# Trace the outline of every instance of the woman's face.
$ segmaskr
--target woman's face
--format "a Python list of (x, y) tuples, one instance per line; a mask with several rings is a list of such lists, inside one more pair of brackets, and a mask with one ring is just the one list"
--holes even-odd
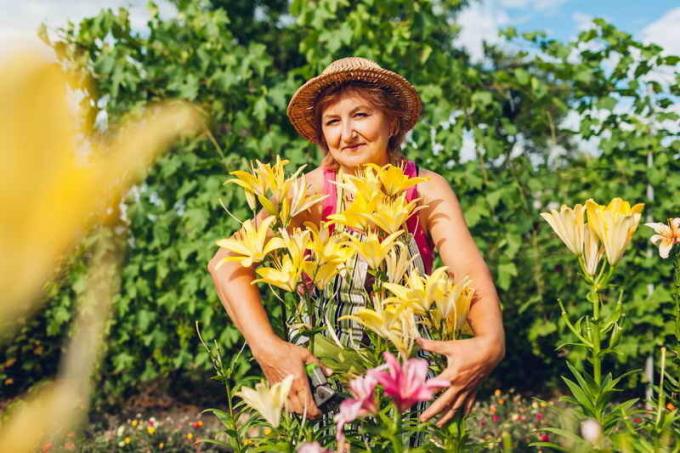
[(357, 92), (348, 92), (341, 95), (336, 102), (327, 106), (322, 113), (321, 122), (323, 134), (328, 147), (328, 151), (344, 171), (351, 172), (365, 163), (374, 163), (383, 165), (389, 162), (388, 143), (390, 136), (390, 122), (383, 112), (374, 106)]

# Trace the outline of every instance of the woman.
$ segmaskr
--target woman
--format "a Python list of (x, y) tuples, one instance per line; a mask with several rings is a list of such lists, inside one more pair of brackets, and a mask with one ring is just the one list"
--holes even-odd
[[(323, 149), (325, 156), (320, 166), (304, 176), (314, 192), (335, 195), (294, 219), (295, 226), (307, 221), (318, 224), (338, 209), (346, 199), (343, 193), (336, 193), (332, 181), (338, 172), (353, 173), (364, 164), (404, 163), (414, 177), (417, 171), (413, 162), (403, 160), (400, 147), (406, 133), (415, 125), (423, 107), (413, 86), (401, 76), (363, 58), (351, 57), (335, 61), (318, 76), (304, 83), (293, 96), (288, 107), (289, 120), (300, 134)], [(448, 357), (448, 366), (439, 377), (449, 380), (450, 386), (420, 415), (423, 421), (436, 417), (438, 426), (446, 425), (458, 410), (470, 411), (475, 400), (475, 391), (481, 380), (492, 371), (504, 355), (505, 343), (499, 300), (489, 271), (468, 230), (457, 198), (446, 180), (437, 173), (420, 168), (419, 175), (429, 179), (417, 185), (417, 195), (426, 206), (407, 224), (417, 243), (413, 251), (425, 272), (431, 270), (433, 247), (455, 278), (470, 277), (476, 292), (476, 298), (470, 309), (468, 318), (474, 334), (472, 338), (446, 342), (418, 339), (421, 349)], [(276, 382), (293, 373), (295, 380), (289, 398), (290, 409), (301, 414), (306, 409), (309, 417), (314, 418), (320, 414), (313, 401), (304, 369), (306, 363), (320, 363), (306, 348), (286, 342), (275, 334), (260, 301), (258, 289), (250, 284), (254, 277), (253, 271), (235, 262), (216, 267), (228, 251), (219, 250), (208, 266), (222, 303), (251, 348), (252, 353), (270, 382)], [(351, 294), (335, 291), (339, 296), (324, 301), (324, 311), (346, 314)], [(358, 325), (343, 325), (336, 317), (330, 321), (337, 334), (351, 338)]]

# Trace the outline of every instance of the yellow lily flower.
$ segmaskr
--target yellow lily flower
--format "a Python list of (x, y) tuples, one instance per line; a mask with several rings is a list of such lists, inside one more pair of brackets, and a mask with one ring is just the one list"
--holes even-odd
[(367, 231), (372, 222), (365, 215), (374, 213), (378, 205), (379, 197), (365, 197), (359, 193), (351, 202), (347, 208), (340, 212), (329, 216), (329, 220), (335, 224), (353, 228), (362, 231)]
[(293, 259), (288, 255), (284, 255), (282, 258), (275, 260), (274, 267), (257, 267), (256, 272), (261, 278), (252, 280), (251, 284), (263, 282), (282, 289), (289, 292), (294, 292), (301, 277), (301, 272), (304, 268), (295, 264)]
[(378, 299), (374, 303), (374, 309), (361, 308), (351, 315), (347, 315), (339, 318), (339, 320), (352, 320), (356, 322), (392, 343), (402, 356), (408, 357), (413, 346), (415, 339), (418, 335), (417, 326), (414, 314), (412, 311), (393, 306), (384, 306)]
[(439, 301), (446, 297), (446, 292), (448, 280), (447, 267), (443, 266), (434, 271), (429, 275), (421, 275), (416, 272), (412, 272), (408, 277), (406, 285), (401, 285), (390, 283), (384, 283), (383, 286), (395, 296), (389, 298), (384, 301), (386, 304), (395, 305), (412, 310), (417, 315), (422, 315), (427, 314), (433, 302)]
[(586, 203), (588, 226), (595, 234), (603, 244), (609, 265), (614, 265), (619, 261), (623, 254), (639, 224), (644, 204), (639, 203), (632, 207), (628, 202), (617, 197), (611, 200), (607, 207), (600, 205), (590, 198)]
[(336, 180), (336, 185), (342, 188), (345, 192), (350, 194), (354, 199), (358, 196), (363, 196), (367, 198), (374, 198), (382, 195), (382, 189), (380, 180), (375, 172), (369, 167), (365, 166), (357, 171), (355, 175), (349, 174), (339, 171)]
[(644, 225), (653, 229), (656, 233), (650, 239), (651, 242), (659, 247), (659, 254), (661, 258), (666, 259), (669, 255), (672, 248), (675, 244), (680, 244), (680, 216), (672, 219), (668, 219), (668, 224), (658, 223), (647, 223)]
[(405, 194), (393, 199), (383, 198), (379, 200), (375, 207), (374, 213), (362, 213), (361, 215), (382, 230), (388, 234), (393, 233), (402, 228), (410, 216), (414, 213), (424, 208), (426, 206), (417, 206), (417, 199), (407, 203)]
[(381, 241), (376, 233), (368, 233), (365, 239), (358, 238), (348, 234), (347, 236), (350, 241), (349, 246), (364, 259), (371, 268), (376, 269), (381, 265), (385, 258), (393, 247), (396, 239), (404, 231), (398, 231), (391, 234)]
[(230, 172), (230, 174), (236, 177), (226, 181), (225, 184), (235, 184), (241, 187), (244, 191), (248, 205), (253, 210), (257, 209), (256, 200), (256, 196), (264, 196), (266, 192), (266, 187), (264, 181), (256, 174), (240, 170)]
[(457, 283), (451, 281), (447, 282), (446, 297), (436, 299), (436, 305), (437, 309), (432, 313), (436, 323), (441, 325), (444, 331), (450, 339), (455, 339), (467, 320), (467, 316), (474, 294), (470, 279), (466, 276), (461, 282)]
[(217, 266), (218, 268), (225, 262), (238, 261), (244, 267), (249, 267), (264, 260), (267, 255), (274, 250), (286, 246), (281, 238), (275, 237), (267, 242), (266, 239), (269, 228), (276, 219), (273, 215), (263, 219), (256, 228), (252, 220), (248, 220), (243, 223), (241, 230), (236, 233), (232, 238), (225, 239), (217, 241), (217, 245), (230, 251), (236, 255), (224, 257)]
[(310, 239), (307, 245), (308, 249), (312, 252), (313, 260), (307, 261), (305, 271), (313, 280), (315, 285), (319, 288), (323, 288), (343, 268), (354, 253), (347, 240), (345, 240), (343, 235), (331, 235), (326, 224), (322, 225), (321, 228), (310, 222), (304, 222), (310, 234)]
[(255, 272), (262, 278), (253, 280), (252, 285), (261, 282), (267, 283), (280, 288), (286, 291), (294, 292), (301, 279), (301, 276), (306, 264), (305, 255), (308, 240), (309, 232), (298, 228), (291, 235), (284, 229), (280, 229), (282, 248), (287, 252), (281, 257), (277, 256), (274, 261), (274, 267), (260, 267)]
[(326, 194), (312, 194), (308, 192), (308, 186), (303, 176), (290, 181), (291, 188), (290, 197), (285, 199), (286, 207), (285, 212), (283, 209), (280, 217), (283, 225), (287, 225), (290, 219), (295, 217), (301, 213), (307, 210), (317, 203), (330, 196)]
[(428, 180), (430, 178), (424, 177), (410, 177), (404, 174), (403, 168), (389, 164), (382, 167), (376, 164), (367, 164), (367, 166), (375, 171), (382, 185), (382, 189), (385, 194), (391, 197), (398, 195), (402, 193), (411, 187)]
[(281, 381), (271, 386), (263, 382), (256, 384), (255, 389), (247, 387), (242, 387), (236, 394), (245, 404), (254, 409), (275, 429), (280, 425), (282, 411), (293, 383), (294, 375), (289, 375)]
[(410, 258), (407, 246), (400, 241), (397, 241), (394, 248), (391, 249), (385, 259), (386, 271), (388, 282), (396, 284), (401, 282), (404, 276), (411, 266), (412, 262), (416, 257), (414, 256)]
[(562, 204), (559, 212), (555, 209), (540, 214), (549, 224), (558, 236), (572, 253), (576, 255), (581, 255), (583, 251), (583, 247), (585, 230), (585, 207), (578, 203), (573, 209)]

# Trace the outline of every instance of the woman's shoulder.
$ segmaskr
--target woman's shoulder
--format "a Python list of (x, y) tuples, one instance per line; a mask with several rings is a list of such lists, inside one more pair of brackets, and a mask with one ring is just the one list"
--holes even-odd
[(449, 183), (443, 176), (436, 172), (419, 166), (419, 176), (422, 177), (427, 178), (425, 181), (418, 184), (418, 192), (426, 201), (440, 198), (445, 193), (452, 190), (452, 189)]

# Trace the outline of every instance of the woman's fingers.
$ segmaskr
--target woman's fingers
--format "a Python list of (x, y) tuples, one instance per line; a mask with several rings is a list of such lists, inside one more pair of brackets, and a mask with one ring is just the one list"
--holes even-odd
[(302, 370), (302, 376), (296, 378), (293, 387), (293, 389), (297, 394), (300, 405), (300, 411), (297, 413), (302, 413), (306, 409), (308, 418), (315, 418), (320, 415), (320, 411), (315, 404), (312, 395), (311, 390), (307, 376), (304, 372), (304, 367)]
[(435, 415), (440, 413), (453, 404), (455, 399), (458, 392), (458, 389), (454, 387), (450, 387), (450, 388), (441, 394), (423, 413), (420, 417), (420, 421), (426, 421)]
[(451, 421), (458, 411), (462, 409), (467, 403), (469, 399), (469, 395), (460, 395), (455, 402), (436, 423), (436, 427), (442, 428)]
[(476, 392), (473, 392), (468, 398), (468, 399), (465, 405), (465, 415), (469, 415), (471, 412), (476, 402)]

